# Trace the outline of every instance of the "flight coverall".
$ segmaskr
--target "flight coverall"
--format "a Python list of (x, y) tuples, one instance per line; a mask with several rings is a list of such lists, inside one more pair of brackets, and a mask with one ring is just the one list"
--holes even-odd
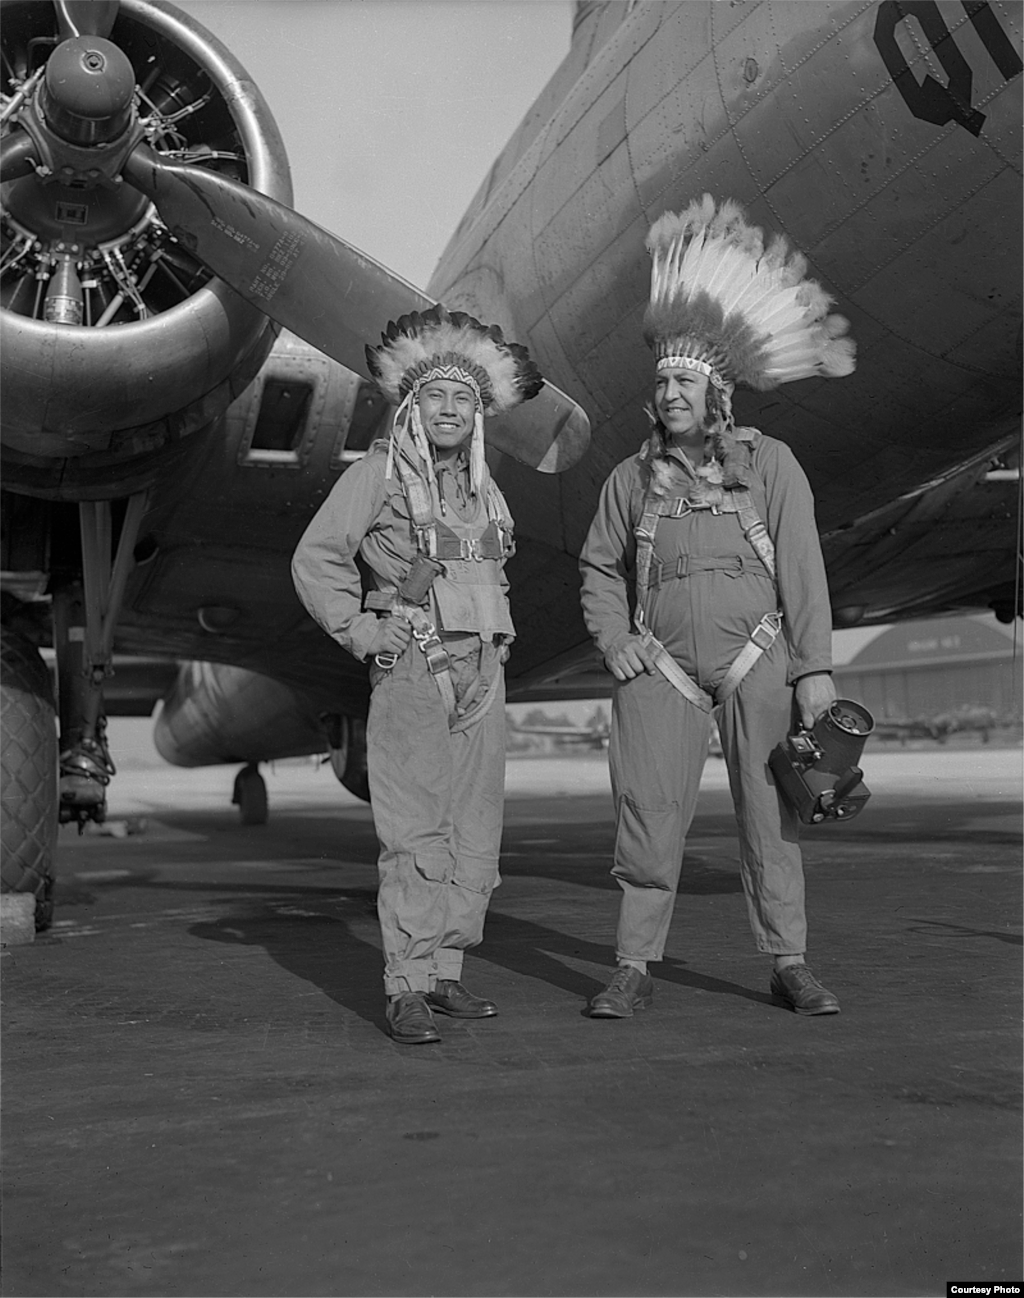
[[(672, 516), (659, 516), (655, 537), (653, 574), (645, 609), (646, 624), (679, 666), (708, 693), (717, 688), (763, 615), (782, 609), (784, 630), (715, 712), (739, 829), (741, 877), (757, 950), (773, 954), (802, 954), (806, 948), (804, 881), (796, 815), (777, 793), (767, 756), (792, 728), (794, 683), (802, 676), (831, 669), (831, 613), (810, 485), (790, 449), (778, 440), (758, 434), (741, 451), (752, 501), (775, 546), (777, 584), (744, 534), (736, 514), (686, 508), (697, 475), (686, 456), (673, 448), (667, 452), (670, 493), (683, 502)], [(711, 716), (683, 697), (659, 671), (616, 684), (609, 755), (616, 824), (613, 873), (623, 890), (617, 934), (618, 958), (658, 961), (663, 956), (684, 854), (709, 744)], [(633, 635), (632, 615), (636, 596), (636, 527), (642, 515), (650, 469), (639, 454), (619, 464), (607, 480), (580, 559), (584, 618), (599, 650), (606, 655)]]
[[(445, 574), (434, 581), (428, 611), (451, 661), (450, 676), (457, 699), (469, 708), (454, 724), (424, 655), (413, 639), (390, 670), (370, 662), (371, 696), (367, 732), (368, 769), (372, 811), (380, 849), (378, 902), (388, 995), (432, 990), (438, 980), (460, 981), (464, 950), (481, 942), (489, 895), (500, 882), (498, 870), (503, 817), (505, 761), (504, 659), (513, 633), (503, 567), (506, 557), (481, 559), (480, 547), (494, 555), (497, 531), (486, 510), (485, 491), (471, 495), (467, 460), (461, 455), (454, 469), (437, 465), (437, 491), (430, 489), (436, 523), (450, 538), (453, 533), (470, 557), (444, 560)], [(398, 471), (385, 478), (386, 450), (378, 445), (342, 475), (303, 535), (293, 557), (292, 574), (299, 597), (319, 625), (354, 656), (364, 662), (378, 629), (378, 613), (366, 609), (356, 554), (361, 555), (376, 591), (389, 592), (403, 581), (418, 552), (414, 522)]]

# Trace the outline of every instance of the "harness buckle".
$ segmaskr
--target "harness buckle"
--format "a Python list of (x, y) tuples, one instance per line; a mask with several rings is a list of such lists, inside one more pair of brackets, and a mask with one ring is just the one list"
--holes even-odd
[(437, 555), (437, 537), (436, 526), (432, 524), (422, 526), (418, 525), (414, 527), (418, 548), (422, 553), (432, 558)]
[(436, 628), (432, 623), (428, 622), (418, 628), (414, 626), (412, 634), (425, 658), (427, 663), (428, 669), (432, 675), (437, 675), (450, 669), (450, 658), (437, 633)]
[(479, 562), (483, 560), (483, 555), (480, 546), (480, 540), (477, 538), (460, 538), (460, 547), (459, 558), (465, 560), (474, 560)]
[(750, 640), (760, 651), (766, 651), (771, 647), (778, 635), (782, 624), (782, 616), (780, 612), (765, 614), (751, 633)]

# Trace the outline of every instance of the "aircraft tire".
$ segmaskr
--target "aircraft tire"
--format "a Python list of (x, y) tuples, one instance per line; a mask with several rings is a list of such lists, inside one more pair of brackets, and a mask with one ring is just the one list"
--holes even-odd
[(340, 746), (331, 748), (330, 753), (331, 766), (337, 778), (345, 789), (364, 802), (370, 802), (366, 736), (366, 721), (358, 717), (345, 715), (340, 717)]
[(40, 931), (49, 927), (53, 913), (53, 867), (58, 827), (58, 749), (52, 687), (49, 673), (37, 649), (22, 636), (4, 627), (0, 633), (0, 782), (3, 814), (0, 826), (0, 892), (29, 892), (36, 896), (35, 927)]
[(266, 783), (259, 771), (257, 764), (251, 763), (241, 769), (235, 778), (232, 802), (238, 805), (242, 825), (265, 825), (268, 819), (268, 800)]

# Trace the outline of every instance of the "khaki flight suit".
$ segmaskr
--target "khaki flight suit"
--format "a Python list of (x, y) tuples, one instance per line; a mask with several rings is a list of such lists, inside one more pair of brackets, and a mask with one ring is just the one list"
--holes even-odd
[[(831, 669), (831, 613), (810, 488), (792, 452), (782, 442), (760, 435), (748, 452), (750, 492), (776, 550), (777, 589), (734, 514), (703, 510), (658, 518), (654, 557), (658, 578), (648, 593), (646, 624), (683, 670), (707, 692), (719, 685), (762, 615), (783, 609), (783, 632), (716, 712), (739, 830), (741, 876), (757, 949), (771, 954), (800, 954), (806, 950), (804, 879), (796, 816), (778, 795), (767, 756), (792, 728), (794, 682), (801, 676)], [(617, 956), (651, 961), (662, 959), (709, 740), (711, 718), (656, 672), (615, 685), (609, 757), (617, 822), (613, 871), (623, 891), (617, 937)], [(582, 602), (586, 623), (603, 655), (622, 644), (633, 633), (631, 615), (635, 600), (636, 541), (633, 530), (642, 515), (646, 478), (638, 455), (616, 466), (603, 488), (598, 509), (581, 554)], [(695, 475), (685, 456), (669, 451), (680, 498)]]
[[(481, 942), (490, 894), (500, 881), (498, 869), (503, 817), (505, 761), (504, 657), (513, 634), (502, 560), (467, 558), (444, 560), (446, 574), (435, 581), (428, 610), (451, 660), (451, 678), (459, 701), (476, 694), (464, 718), (453, 723), (422, 652), (413, 639), (390, 671), (370, 663), (371, 696), (367, 734), (371, 804), (380, 847), (378, 905), (385, 962), (385, 993), (431, 990), (438, 979), (460, 980), (464, 950)], [(343, 474), (303, 535), (293, 557), (292, 573), (298, 595), (314, 619), (355, 657), (365, 661), (378, 627), (377, 613), (363, 610), (363, 591), (355, 555), (361, 555), (379, 591), (402, 582), (417, 553), (413, 522), (397, 468), (386, 480), (384, 448), (379, 444)], [(495, 527), (488, 522), (484, 493), (470, 495), (467, 461), (461, 455), (454, 469), (438, 465), (438, 488), (446, 509), (435, 495), (435, 521), (466, 543), (467, 554)]]

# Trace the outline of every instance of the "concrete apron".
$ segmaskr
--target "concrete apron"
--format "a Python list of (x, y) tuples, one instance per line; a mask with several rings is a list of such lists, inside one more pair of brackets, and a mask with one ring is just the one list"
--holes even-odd
[(502, 869), (484, 945), (467, 960), (465, 984), (499, 1002), (500, 1017), (477, 1023), (438, 1018), (442, 1045), (400, 1048), (384, 1036), (372, 823), (363, 806), (273, 797), (270, 825), (242, 829), (227, 801), (153, 810), (142, 834), (61, 839), (56, 927), (4, 955), (5, 1293), (24, 1295), (940, 1294), (947, 1280), (1020, 1279), (1020, 805), (975, 784), (939, 801), (878, 790), (858, 821), (806, 833), (812, 968), (843, 1002), (839, 1017), (801, 1019), (768, 996), (769, 962), (750, 948), (728, 795), (716, 789), (704, 796), (691, 837), (667, 958), (655, 972), (655, 1007), (628, 1021), (590, 1021), (581, 1011), (608, 976), (618, 891), (608, 874), (613, 822), (606, 796), (509, 801)]

